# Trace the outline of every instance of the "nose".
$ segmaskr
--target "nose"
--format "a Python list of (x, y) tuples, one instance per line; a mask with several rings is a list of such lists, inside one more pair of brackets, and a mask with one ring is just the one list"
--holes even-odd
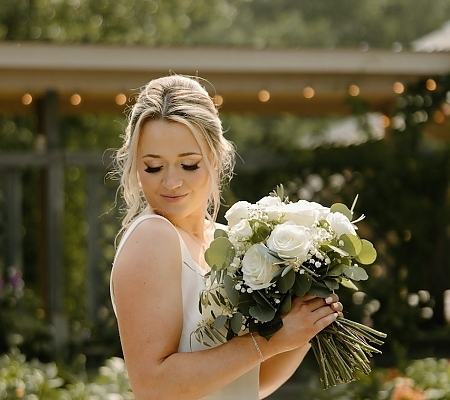
[(182, 186), (183, 182), (180, 176), (177, 172), (174, 167), (170, 167), (166, 169), (166, 173), (163, 177), (163, 182), (162, 180), (163, 185), (166, 189), (171, 190), (178, 188)]

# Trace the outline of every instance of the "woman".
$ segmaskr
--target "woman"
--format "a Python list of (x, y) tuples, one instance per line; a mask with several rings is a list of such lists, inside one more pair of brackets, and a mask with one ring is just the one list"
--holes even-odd
[(196, 79), (177, 75), (152, 80), (142, 91), (133, 107), (124, 138), (124, 145), (117, 153), (122, 192), (128, 209), (123, 222), (124, 234), (118, 247), (111, 279), (112, 298), (117, 317), (122, 346), (132, 388), (137, 400), (152, 399), (256, 400), (268, 396), (287, 380), (295, 371), (309, 348), (309, 340), (337, 318), (343, 309), (336, 294), (327, 299), (308, 297), (294, 299), (292, 310), (283, 318), (284, 326), (268, 341), (256, 334), (245, 334), (213, 348), (205, 347), (190, 337), (202, 318), (198, 310), (199, 293), (204, 287), (203, 275), (207, 270), (203, 255), (212, 239), (219, 205), (221, 183), (230, 177), (234, 158), (233, 146), (224, 138), (218, 113), (209, 95)]

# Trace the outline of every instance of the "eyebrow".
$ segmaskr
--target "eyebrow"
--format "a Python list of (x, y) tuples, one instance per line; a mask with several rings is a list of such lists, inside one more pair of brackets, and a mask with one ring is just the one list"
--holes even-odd
[[(185, 157), (193, 155), (203, 156), (202, 155), (201, 153), (193, 152), (185, 152), (187, 153), (182, 153), (177, 156), (180, 157)], [(147, 154), (141, 157), (144, 158), (148, 158), (146, 157), (155, 158), (161, 158), (161, 156), (154, 154)]]

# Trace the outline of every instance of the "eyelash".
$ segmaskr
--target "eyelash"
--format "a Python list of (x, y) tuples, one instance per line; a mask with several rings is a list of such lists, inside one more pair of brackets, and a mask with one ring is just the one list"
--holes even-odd
[[(183, 169), (187, 171), (194, 171), (200, 168), (198, 164), (190, 165), (181, 164)], [(153, 167), (147, 166), (147, 167), (144, 171), (148, 173), (156, 173), (160, 171), (161, 171), (162, 167)]]

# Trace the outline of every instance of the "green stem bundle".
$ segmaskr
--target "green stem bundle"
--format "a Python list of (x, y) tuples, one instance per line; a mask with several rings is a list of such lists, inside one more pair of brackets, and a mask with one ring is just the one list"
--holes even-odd
[(380, 353), (382, 352), (368, 343), (370, 342), (380, 345), (384, 342), (376, 337), (386, 338), (386, 334), (375, 330), (362, 324), (340, 317), (332, 324), (323, 330), (311, 340), (312, 349), (319, 365), (320, 377), (323, 390), (336, 385), (340, 382), (345, 384), (358, 379), (357, 373), (361, 372), (367, 375), (371, 370), (369, 358), (374, 353)]

